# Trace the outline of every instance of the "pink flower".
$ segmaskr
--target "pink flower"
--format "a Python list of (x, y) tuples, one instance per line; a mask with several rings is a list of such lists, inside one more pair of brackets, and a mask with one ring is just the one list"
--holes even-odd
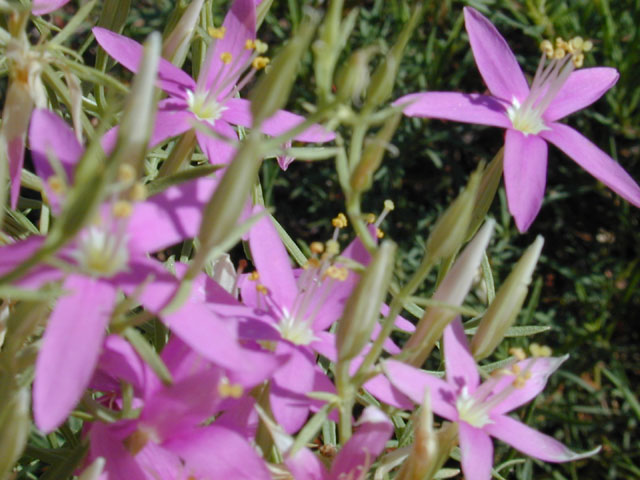
[[(231, 124), (252, 127), (252, 119), (249, 100), (236, 98), (236, 93), (252, 78), (256, 71), (252, 64), (259, 54), (256, 48), (246, 48), (256, 39), (255, 3), (250, 0), (235, 0), (218, 34), (219, 38), (214, 38), (208, 50), (206, 59), (197, 81), (168, 61), (161, 59), (159, 66), (158, 85), (169, 94), (168, 98), (160, 102), (150, 145), (154, 146), (169, 138), (182, 134), (192, 129), (194, 123), (198, 123), (206, 130), (211, 131), (211, 136), (198, 129), (196, 135), (200, 147), (212, 163), (228, 163), (234, 154), (232, 143), (237, 140), (237, 135)], [(113, 57), (129, 70), (136, 71), (143, 51), (141, 45), (125, 37), (101, 28), (97, 27), (92, 30), (99, 44)], [(301, 116), (282, 110), (260, 125), (265, 134), (276, 136), (283, 133), (305, 120)], [(311, 127), (294, 139), (303, 141), (320, 142), (333, 140), (334, 134), (317, 125)], [(250, 72), (241, 77), (248, 68)]]
[(451, 120), (495, 126), (505, 128), (504, 175), (509, 209), (515, 219), (518, 229), (523, 232), (527, 230), (535, 218), (541, 206), (546, 182), (547, 156), (547, 141), (555, 145), (591, 174), (633, 205), (640, 207), (640, 188), (621, 166), (573, 128), (557, 122), (562, 118), (593, 103), (615, 84), (619, 75), (615, 69), (606, 67), (588, 68), (574, 72), (570, 56), (553, 61), (545, 68), (543, 58), (530, 87), (505, 40), (491, 23), (473, 8), (466, 7), (464, 11), (466, 27), (476, 63), (491, 95), (433, 92), (411, 94), (398, 99), (395, 104), (404, 106), (405, 115)]
[(56, 10), (66, 4), (70, 0), (33, 0), (32, 7), (32, 13), (35, 15), (41, 15), (49, 13)]
[(422, 403), (427, 387), (431, 394), (431, 404), (434, 412), (450, 421), (458, 423), (462, 468), (466, 478), (470, 480), (490, 480), (493, 461), (493, 447), (490, 437), (495, 437), (511, 445), (525, 454), (550, 462), (564, 462), (584, 458), (596, 453), (599, 449), (582, 454), (575, 453), (556, 440), (535, 430), (506, 414), (536, 397), (543, 389), (549, 376), (565, 361), (568, 356), (557, 358), (531, 358), (516, 363), (508, 370), (504, 370), (481, 384), (478, 369), (469, 349), (461, 321), (458, 317), (445, 331), (443, 339), (446, 378), (442, 379), (400, 362), (392, 360), (385, 362), (386, 374), (393, 385), (417, 404)]

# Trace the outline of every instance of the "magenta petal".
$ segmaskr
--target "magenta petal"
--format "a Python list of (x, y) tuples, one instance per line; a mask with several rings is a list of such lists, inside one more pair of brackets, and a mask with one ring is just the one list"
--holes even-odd
[(446, 376), (448, 383), (452, 385), (465, 386), (469, 387), (469, 393), (473, 393), (479, 384), (480, 378), (478, 370), (474, 359), (470, 352), (469, 347), (462, 324), (460, 317), (457, 317), (445, 328), (443, 337), (444, 353), (446, 369)]
[(410, 94), (399, 98), (392, 105), (397, 106), (406, 105), (403, 109), (404, 114), (412, 117), (433, 118), (508, 128), (511, 124), (506, 114), (505, 105), (493, 97), (479, 94), (471, 94), (451, 92), (427, 92)]
[(384, 449), (393, 431), (393, 425), (383, 412), (376, 408), (370, 406), (365, 409), (358, 422), (359, 426), (353, 435), (340, 451), (333, 462), (330, 473), (330, 478), (336, 480), (344, 478), (363, 478), (362, 472), (366, 472), (377, 457)]
[(306, 448), (302, 448), (292, 457), (285, 458), (285, 464), (295, 480), (328, 480), (329, 478), (327, 471), (319, 457)]
[[(133, 72), (137, 72), (139, 62), (143, 54), (143, 47), (138, 43), (124, 36), (115, 33), (100, 27), (94, 27), (92, 31), (101, 47), (110, 55), (125, 67)], [(158, 85), (164, 90), (172, 95), (182, 98), (186, 98), (186, 90), (195, 90), (195, 83), (191, 77), (165, 59), (161, 58), (158, 67)]]
[(385, 373), (393, 385), (404, 394), (408, 396), (414, 403), (419, 404), (423, 403), (426, 390), (429, 389), (431, 396), (432, 408), (435, 413), (449, 420), (456, 421), (458, 417), (457, 411), (454, 405), (457, 394), (453, 387), (449, 385), (446, 381), (407, 364), (394, 360), (389, 360), (384, 363)]
[(98, 367), (91, 382), (91, 388), (97, 389), (105, 392), (109, 391), (114, 392), (119, 391), (121, 386), (120, 380), (123, 380), (132, 385), (137, 394), (142, 395), (146, 382), (147, 373), (144, 363), (130, 344), (118, 335), (112, 334), (107, 337), (104, 342), (102, 353), (99, 358)]
[(194, 117), (187, 109), (187, 105), (183, 101), (172, 98), (163, 100), (159, 103), (157, 113), (155, 118), (153, 131), (149, 143), (149, 148), (153, 148), (171, 138), (182, 134), (192, 128), (191, 121)]
[[(231, 163), (236, 151), (235, 144), (238, 139), (236, 131), (225, 121), (219, 118), (213, 126), (203, 121), (204, 126), (211, 129), (213, 134), (209, 135), (201, 131), (196, 131), (196, 135), (199, 146), (210, 162), (215, 165), (225, 165)], [(218, 136), (223, 138), (216, 138)]]
[[(45, 241), (45, 237), (35, 235), (19, 241), (0, 247), (0, 275), (6, 274), (31, 257), (41, 248)], [(58, 279), (63, 275), (60, 271), (42, 263), (39, 266), (33, 269), (25, 276), (15, 283), (20, 287), (37, 288), (49, 281), (53, 281)]]
[(489, 480), (492, 478), (491, 473), (493, 462), (493, 446), (491, 438), (482, 430), (471, 426), (465, 422), (459, 422), (459, 439), (461, 454), (461, 466), (466, 480)]
[(90, 434), (90, 458), (104, 457), (106, 461), (105, 470), (109, 479), (147, 480), (151, 480), (143, 471), (134, 457), (126, 450), (120, 437), (112, 432), (112, 428), (108, 425), (100, 422), (96, 422), (91, 425)]
[(397, 388), (396, 388), (386, 376), (382, 375), (379, 375), (365, 382), (364, 388), (381, 402), (403, 410), (412, 410), (414, 406), (414, 402), (413, 402)]
[[(298, 290), (288, 254), (269, 215), (265, 215), (252, 227), (249, 233), (249, 242), (254, 264), (259, 274), (258, 282), (268, 288), (268, 294), (278, 307), (289, 309), (290, 314), (294, 300), (298, 294)], [(253, 212), (258, 214), (258, 208)]]
[(559, 148), (580, 166), (623, 198), (637, 207), (640, 207), (640, 188), (630, 175), (625, 171), (623, 167), (577, 131), (563, 124), (555, 123), (551, 125), (551, 130), (542, 132), (541, 136)]
[[(492, 409), (492, 413), (505, 413), (515, 409), (527, 403), (537, 396), (545, 387), (549, 376), (558, 369), (563, 362), (568, 358), (568, 355), (561, 357), (537, 357), (526, 359), (517, 363), (521, 376), (527, 371), (527, 379), (522, 387), (514, 389), (507, 397)], [(515, 378), (515, 374), (496, 378), (492, 377), (483, 384), (483, 388), (491, 382), (495, 382), (495, 386), (492, 389), (492, 395), (496, 395), (503, 390), (512, 388)]]
[(40, 430), (46, 433), (50, 432), (60, 425), (80, 399), (91, 378), (100, 354), (100, 350), (115, 299), (115, 289), (108, 284), (95, 279), (77, 275), (70, 275), (62, 286), (71, 293), (59, 299), (52, 313), (44, 335), (41, 349), (37, 358), (33, 391), (34, 415), (36, 424)]
[(608, 67), (583, 68), (573, 72), (567, 80), (544, 113), (544, 118), (549, 122), (555, 121), (592, 104), (608, 91), (617, 81), (619, 77), (618, 70)]
[(529, 89), (525, 77), (513, 53), (505, 40), (489, 20), (473, 8), (465, 7), (464, 11), (465, 23), (476, 64), (485, 82), (492, 94), (501, 99), (511, 103), (515, 96), (521, 103), (528, 96)]
[(35, 15), (41, 15), (49, 13), (56, 10), (70, 1), (68, 0), (33, 0), (32, 5), (32, 13)]
[(204, 206), (210, 199), (217, 186), (217, 180), (210, 178), (203, 178), (174, 186), (134, 206), (134, 210), (127, 227), (131, 247), (136, 252), (143, 254), (158, 251), (186, 239), (195, 237), (199, 230)]
[(187, 435), (183, 435), (165, 442), (164, 447), (179, 455), (184, 461), (186, 471), (198, 478), (253, 480), (271, 480), (271, 476), (264, 462), (247, 440), (234, 431), (214, 424), (208, 427), (195, 429)]
[(540, 210), (545, 190), (547, 166), (547, 146), (543, 139), (535, 135), (525, 135), (516, 130), (507, 129), (505, 139), (504, 164), (504, 178), (509, 210), (513, 216), (519, 231), (524, 232), (528, 229)]
[(581, 454), (574, 452), (558, 441), (551, 437), (541, 433), (520, 422), (505, 415), (498, 415), (492, 417), (493, 422), (484, 427), (484, 431), (510, 445), (525, 454), (545, 461), (558, 463), (577, 460), (591, 456), (598, 452), (600, 448)]
[[(304, 121), (304, 117), (284, 110), (279, 110), (275, 114), (264, 121), (261, 127), (261, 131), (266, 134), (273, 136), (277, 136), (286, 132)], [(240, 125), (251, 128), (253, 123), (250, 108), (250, 103), (247, 99), (233, 98), (228, 100), (225, 104), (229, 108), (223, 114), (223, 118), (230, 123)], [(316, 124), (311, 126), (301, 133), (294, 137), (295, 140), (306, 142), (326, 142), (335, 139), (335, 134)]]

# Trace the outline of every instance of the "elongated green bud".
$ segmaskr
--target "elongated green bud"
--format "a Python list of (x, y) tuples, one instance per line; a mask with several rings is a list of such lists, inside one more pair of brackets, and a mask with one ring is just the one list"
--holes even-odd
[(484, 315), (471, 343), (471, 349), (474, 356), (478, 360), (489, 356), (503, 339), (506, 332), (514, 323), (527, 295), (533, 272), (539, 258), (544, 241), (539, 235), (534, 242), (524, 253), (504, 283), (498, 291), (495, 298)]
[(274, 0), (262, 0), (256, 8), (256, 29), (259, 29), (263, 22)]
[(504, 148), (501, 148), (489, 164), (482, 173), (482, 177), (479, 183), (467, 234), (467, 239), (471, 238), (482, 224), (488, 211), (489, 211), (502, 177), (503, 167)]
[(268, 72), (260, 78), (256, 86), (251, 92), (249, 97), (251, 101), (251, 110), (253, 117), (253, 128), (257, 128), (264, 120), (275, 114), (277, 110), (283, 107), (286, 103), (297, 74), (298, 65), (302, 56), (305, 52), (319, 21), (319, 16), (317, 12), (310, 10), (296, 33), (272, 61)]
[(29, 414), (30, 398), (28, 388), (22, 388), (9, 395), (8, 399), (3, 395), (3, 401), (0, 407), (0, 478), (7, 478), (10, 471), (21, 455), (26, 446), (30, 431), (31, 425)]
[(401, 116), (400, 112), (389, 118), (382, 128), (378, 131), (374, 138), (369, 140), (363, 152), (361, 159), (353, 173), (350, 181), (352, 189), (357, 192), (362, 192), (367, 190), (371, 187), (373, 175), (379, 167), (392, 137), (396, 130)]
[[(182, 13), (178, 22), (163, 42), (162, 51), (162, 57), (170, 61), (175, 65), (180, 67), (185, 61), (195, 29), (195, 27), (198, 21), (204, 0), (193, 0)], [(181, 7), (177, 4), (176, 9)]]
[(348, 61), (338, 72), (336, 76), (336, 90), (338, 99), (342, 101), (350, 101), (357, 102), (367, 88), (370, 82), (369, 61), (378, 49), (376, 46), (369, 46), (355, 51), (350, 57)]
[(341, 22), (344, 0), (331, 0), (323, 22), (319, 29), (318, 39), (314, 42), (313, 47), (315, 58), (315, 76), (319, 93), (326, 96), (330, 95), (332, 79), (338, 56), (341, 50), (340, 39)]
[(365, 109), (372, 109), (377, 107), (382, 104), (391, 96), (400, 63), (402, 59), (404, 50), (424, 11), (423, 5), (419, 3), (415, 8), (409, 20), (401, 32), (396, 42), (387, 54), (385, 58), (377, 68), (373, 75), (367, 96), (365, 105)]
[(357, 356), (370, 339), (371, 333), (379, 317), (382, 304), (385, 299), (393, 271), (394, 260), (396, 249), (396, 244), (390, 241), (384, 241), (376, 251), (371, 262), (363, 274), (348, 301), (337, 329), (336, 340), (339, 362), (349, 360)]
[(453, 255), (467, 239), (467, 232), (474, 207), (481, 176), (481, 167), (471, 175), (468, 183), (464, 190), (440, 217), (434, 226), (426, 244), (426, 253), (433, 261)]
[(103, 457), (98, 457), (93, 461), (89, 467), (85, 469), (78, 479), (79, 480), (98, 480), (102, 473), (106, 462)]
[[(494, 228), (494, 221), (490, 219), (463, 251), (434, 294), (432, 299), (441, 303), (456, 307), (461, 305), (471, 286), (475, 275)], [(402, 357), (403, 361), (418, 367), (422, 365), (430, 353), (446, 327), (458, 313), (453, 309), (442, 306), (435, 306), (427, 309), (417, 325), (415, 331), (406, 344), (403, 350)]]

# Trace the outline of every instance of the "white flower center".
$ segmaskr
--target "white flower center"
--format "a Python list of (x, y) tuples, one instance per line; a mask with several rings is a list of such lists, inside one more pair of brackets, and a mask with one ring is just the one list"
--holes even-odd
[(525, 105), (524, 108), (514, 96), (511, 106), (507, 108), (507, 114), (512, 124), (514, 129), (521, 131), (526, 136), (530, 134), (535, 135), (544, 130), (549, 130), (549, 127), (546, 126), (542, 118), (541, 113), (537, 109), (527, 108)]
[(86, 233), (81, 236), (77, 249), (74, 255), (80, 266), (85, 272), (91, 275), (102, 277), (110, 277), (126, 269), (129, 258), (129, 254), (126, 242), (126, 238), (106, 232), (100, 228), (94, 227), (90, 227)]
[(475, 398), (469, 394), (466, 385), (462, 390), (456, 401), (456, 406), (460, 420), (464, 421), (470, 425), (477, 428), (481, 428), (488, 424), (492, 423), (486, 410), (481, 403), (479, 404)]
[(189, 109), (199, 120), (209, 122), (212, 126), (218, 118), (219, 119), (224, 111), (229, 108), (221, 104), (212, 96), (210, 97), (207, 92), (194, 92), (190, 90), (187, 90), (187, 102)]
[(290, 314), (287, 309), (283, 309), (283, 314), (277, 326), (278, 329), (282, 337), (297, 345), (308, 345), (317, 339), (314, 334), (313, 330), (308, 322), (300, 320)]

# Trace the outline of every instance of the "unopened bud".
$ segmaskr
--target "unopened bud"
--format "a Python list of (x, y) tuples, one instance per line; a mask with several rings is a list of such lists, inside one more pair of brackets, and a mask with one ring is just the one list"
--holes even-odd
[(349, 101), (358, 102), (364, 92), (367, 88), (370, 81), (369, 62), (372, 56), (378, 49), (372, 46), (360, 49), (353, 53), (346, 64), (341, 68), (336, 76), (336, 89), (338, 98), (342, 101)]
[(31, 427), (31, 423), (29, 415), (29, 410), (30, 402), (28, 389), (23, 388), (14, 392), (5, 392), (5, 400), (0, 407), (0, 478), (6, 478), (21, 455), (27, 443)]
[(474, 336), (471, 343), (471, 349), (476, 359), (481, 359), (490, 355), (503, 339), (506, 332), (513, 324), (524, 303), (535, 266), (539, 258), (544, 241), (539, 235), (534, 242), (524, 253), (504, 283), (498, 291), (493, 301), (484, 315)]
[(194, 0), (188, 6), (171, 32), (165, 39), (162, 46), (162, 57), (170, 61), (177, 66), (181, 66), (187, 56), (193, 35), (196, 30), (195, 27), (198, 21), (204, 0)]
[(454, 201), (440, 217), (435, 224), (426, 244), (426, 254), (431, 257), (434, 261), (453, 255), (467, 239), (467, 234), (473, 210), (476, 205), (476, 198), (481, 176), (480, 170), (476, 170), (471, 176), (467, 185)]
[(392, 276), (396, 246), (394, 242), (384, 241), (376, 251), (369, 265), (360, 278), (346, 305), (336, 333), (336, 341), (339, 361), (346, 361), (356, 357), (369, 341), (371, 334), (380, 314), (381, 306), (385, 299), (390, 281)]
[(83, 473), (79, 476), (78, 480), (98, 480), (101, 476), (106, 462), (103, 457), (98, 457), (92, 462), (90, 466), (85, 469)]

